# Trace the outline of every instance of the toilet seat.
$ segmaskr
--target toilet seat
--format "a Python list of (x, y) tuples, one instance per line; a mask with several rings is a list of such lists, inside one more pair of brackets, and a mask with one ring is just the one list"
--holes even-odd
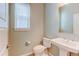
[(34, 47), (33, 50), (35, 56), (48, 56), (47, 52), (47, 48), (42, 45), (38, 45)]

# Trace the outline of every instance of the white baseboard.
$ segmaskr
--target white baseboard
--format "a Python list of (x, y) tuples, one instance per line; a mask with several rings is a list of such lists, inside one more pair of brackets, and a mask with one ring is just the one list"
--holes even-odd
[(20, 56), (30, 56), (34, 53), (32, 52), (27, 53)]

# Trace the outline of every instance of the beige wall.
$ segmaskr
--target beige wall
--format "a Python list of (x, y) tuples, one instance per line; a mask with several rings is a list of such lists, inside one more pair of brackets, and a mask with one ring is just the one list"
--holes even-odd
[[(12, 11), (11, 13), (12, 10), (13, 11), (13, 7), (11, 3), (10, 6), (11, 9), (10, 10), (10, 32), (9, 34), (10, 34), (9, 40), (11, 43), (9, 44), (13, 45), (9, 48), (9, 55), (20, 55), (25, 54), (31, 51), (34, 46), (38, 44), (39, 44), (42, 39), (43, 35), (43, 26), (44, 22), (43, 24), (44, 18), (44, 11), (43, 4), (37, 4), (33, 3), (35, 4), (30, 4), (31, 6), (31, 17), (30, 21), (31, 27), (30, 31), (22, 32), (17, 32), (13, 30), (13, 28), (14, 16), (12, 15), (14, 15)], [(27, 41), (30, 41), (32, 43), (28, 46), (25, 46), (25, 44), (23, 44)]]
[[(56, 37), (54, 35), (54, 34), (59, 32), (59, 16), (58, 7), (59, 7), (57, 3), (51, 3), (53, 4), (49, 3), (51, 4), (47, 3), (49, 4), (45, 4), (45, 29), (44, 33), (45, 37), (52, 38)], [(52, 51), (53, 55), (58, 55), (59, 53), (58, 46), (57, 48), (54, 44), (52, 47), (53, 50)]]
[(58, 4), (54, 3), (49, 3), (51, 4), (45, 4), (45, 34), (44, 32), (45, 36), (47, 36), (45, 35), (52, 36), (53, 33), (58, 33), (59, 27), (59, 15), (58, 8)]

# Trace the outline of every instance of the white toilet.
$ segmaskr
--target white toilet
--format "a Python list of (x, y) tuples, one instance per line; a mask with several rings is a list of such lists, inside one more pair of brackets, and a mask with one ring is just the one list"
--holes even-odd
[(42, 45), (38, 45), (33, 48), (34, 54), (36, 56), (48, 56), (47, 52), (47, 48)]
[(51, 43), (50, 39), (44, 38), (43, 39), (43, 45), (38, 45), (33, 48), (34, 55), (37, 56), (49, 56), (48, 52), (48, 48), (51, 48)]

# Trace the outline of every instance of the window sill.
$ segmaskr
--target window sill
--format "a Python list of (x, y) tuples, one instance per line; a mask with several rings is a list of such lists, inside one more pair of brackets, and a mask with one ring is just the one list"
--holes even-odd
[(14, 31), (19, 32), (27, 32), (31, 31), (29, 27), (28, 29), (22, 28), (14, 28)]

